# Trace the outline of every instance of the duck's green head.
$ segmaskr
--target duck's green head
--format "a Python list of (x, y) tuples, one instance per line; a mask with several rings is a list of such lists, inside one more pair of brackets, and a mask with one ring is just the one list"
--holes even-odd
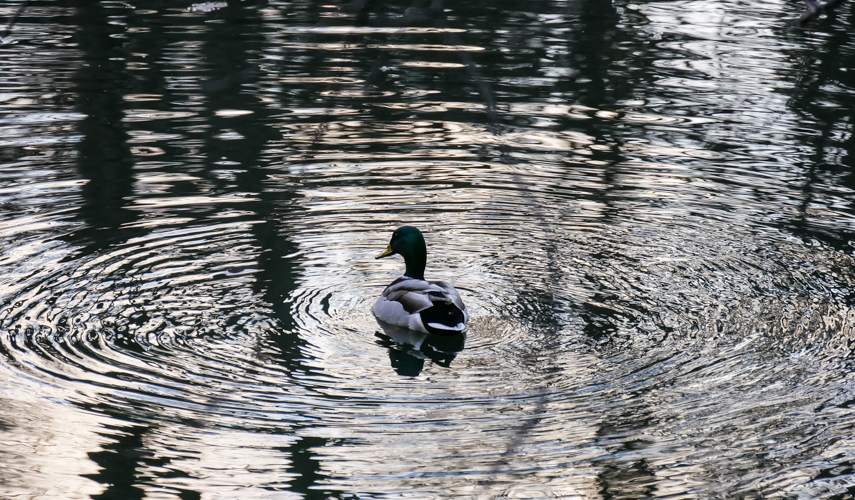
[(394, 231), (387, 249), (376, 257), (376, 259), (382, 258), (394, 254), (399, 254), (404, 258), (406, 265), (405, 276), (417, 279), (424, 279), (424, 271), (426, 263), (426, 244), (423, 235), (417, 228), (410, 226), (403, 226)]

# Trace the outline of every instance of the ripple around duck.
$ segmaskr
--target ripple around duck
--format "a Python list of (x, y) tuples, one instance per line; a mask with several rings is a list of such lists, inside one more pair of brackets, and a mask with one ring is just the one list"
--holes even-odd
[[(525, 223), (528, 191), (506, 188), (487, 192), (467, 183), (469, 170), (424, 166), (419, 186), (402, 181), (387, 188), (374, 185), (370, 201), (357, 189), (332, 189), (351, 166), (339, 163), (306, 188), (303, 204), (313, 223), (294, 228), (288, 237), (298, 245), (303, 274), (290, 301), (300, 336), (306, 340), (312, 374), (300, 381), (337, 400), (334, 409), (319, 405), (320, 419), (335, 426), (346, 421), (350, 430), (331, 434), (340, 438), (371, 435), (369, 449), (344, 448), (348, 456), (387, 456), (386, 448), (418, 426), (441, 425), (442, 417), (425, 413), (429, 404), (439, 402), (463, 424), (492, 433), (493, 409), (503, 408), (517, 419), (540, 415), (538, 429), (519, 431), (530, 446), (550, 439), (543, 422), (605, 407), (624, 390), (634, 395), (652, 391), (713, 365), (704, 377), (713, 380), (743, 366), (757, 371), (758, 355), (769, 356), (771, 348), (788, 358), (810, 344), (819, 357), (835, 365), (846, 359), (851, 340), (833, 340), (835, 330), (848, 323), (848, 309), (830, 302), (820, 315), (829, 325), (821, 328), (803, 295), (827, 295), (827, 285), (838, 280), (830, 270), (806, 280), (792, 269), (807, 249), (794, 242), (774, 260), (761, 250), (771, 235), (737, 231), (714, 218), (674, 217), (670, 211), (647, 209), (610, 226), (592, 222), (591, 212), (580, 211), (571, 223), (553, 213), (564, 208), (548, 194), (539, 195), (539, 222), (524, 236), (509, 229)], [(373, 300), (402, 267), (398, 260), (373, 261), (392, 228), (403, 222), (423, 225), (431, 250), (428, 275), (452, 280), (462, 293), (473, 315), (463, 350), (449, 360), (435, 360), (394, 342), (365, 343), (379, 329), (369, 313)], [(791, 309), (807, 323), (800, 330), (784, 325), (772, 335), (767, 320)], [(382, 379), (392, 370), (431, 381), (431, 385), (385, 381), (369, 390), (362, 381)], [(409, 188), (430, 202), (408, 205), (408, 220), (399, 220), (397, 202)], [(497, 443), (472, 445), (476, 451), (457, 464), (463, 467), (479, 453), (492, 457)], [(458, 197), (472, 204), (467, 212), (452, 210)], [(350, 216), (368, 210), (375, 215), (373, 222)], [(357, 165), (363, 175), (387, 166)], [(340, 460), (339, 451), (324, 450), (326, 459)], [(612, 331), (604, 338), (584, 334), (588, 331)], [(490, 176), (490, 166), (481, 166), (478, 176)], [(507, 409), (510, 401), (519, 401), (519, 412)], [(627, 361), (651, 358), (640, 367)], [(406, 416), (397, 414), (396, 404), (407, 408)], [(526, 284), (522, 289), (507, 285), (518, 280)], [(381, 427), (388, 436), (378, 436), (371, 430)], [(736, 364), (714, 361), (733, 356)], [(442, 181), (454, 176), (456, 188)], [(472, 218), (485, 222), (473, 230)], [(567, 374), (568, 366), (578, 371), (578, 377)], [(486, 193), (503, 196), (501, 204)], [(402, 371), (402, 358), (412, 363)], [(391, 473), (390, 482), (404, 479)], [(454, 437), (469, 444), (467, 435)], [(524, 181), (538, 179), (536, 171)], [(845, 259), (833, 267), (846, 268)], [(445, 421), (443, 430), (456, 427)], [(507, 427), (512, 420), (497, 420)]]

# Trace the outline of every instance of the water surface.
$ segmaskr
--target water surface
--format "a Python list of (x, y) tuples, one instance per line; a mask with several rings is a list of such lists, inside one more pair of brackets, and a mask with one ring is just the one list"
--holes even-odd
[[(442, 11), (400, 3), (367, 6), (277, 2), (154, 3), (141, 6), (115, 2), (33, 2), (0, 6), (4, 20), (19, 14), (0, 48), (0, 407), (0, 495), (17, 498), (96, 499), (163, 498), (850, 498), (855, 494), (853, 276), (852, 69), (851, 5), (803, 27), (795, 22), (803, 6), (794, 2), (564, 2), (445, 5)], [(399, 258), (374, 260), (397, 225), (419, 225), (429, 244), (428, 278), (453, 281), (472, 316), (465, 340), (385, 332), (370, 313), (374, 300), (404, 268)]]

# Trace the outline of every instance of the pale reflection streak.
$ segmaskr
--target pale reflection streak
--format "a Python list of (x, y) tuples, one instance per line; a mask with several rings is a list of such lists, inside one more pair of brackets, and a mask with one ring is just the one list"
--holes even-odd
[[(177, 492), (188, 490), (200, 493), (202, 497), (269, 498), (273, 495), (278, 499), (299, 499), (304, 497), (291, 491), (290, 482), (300, 476), (293, 470), (293, 463), (287, 450), (297, 441), (297, 437), (285, 434), (269, 434), (236, 429), (218, 428), (201, 428), (178, 424), (167, 423), (143, 440), (144, 450), (165, 465), (141, 464), (136, 474), (154, 480), (142, 487), (150, 495), (156, 497), (162, 490)], [(173, 473), (164, 475), (164, 469)]]
[[(483, 47), (473, 46), (454, 46), (434, 44), (367, 44), (360, 48), (387, 50), (395, 50), (431, 52), (450, 52), (454, 53), (459, 51), (468, 52), (479, 52), (485, 50)], [(354, 49), (353, 44), (341, 43), (315, 43), (283, 42), (281, 49), (300, 50), (314, 50), (335, 52), (340, 51), (349, 51)]]
[[(726, 22), (741, 17), (732, 6), (710, 2), (696, 3), (678, 2), (674, 3), (653, 3), (640, 6), (640, 10), (650, 21), (649, 29), (662, 33), (676, 34), (682, 36), (678, 41), (663, 43), (662, 47), (673, 47), (679, 52), (688, 52), (693, 57), (657, 61), (657, 65), (682, 70), (687, 77), (674, 76), (661, 78), (656, 84), (671, 89), (677, 97), (686, 92), (700, 93), (715, 101), (706, 102), (707, 111), (699, 114), (716, 120), (704, 129), (704, 137), (710, 141), (727, 144), (730, 137), (740, 137), (749, 142), (760, 145), (769, 140), (769, 130), (777, 128), (798, 129), (800, 118), (792, 113), (787, 105), (789, 88), (793, 85), (787, 79), (786, 54), (788, 50), (798, 50), (797, 46), (781, 38), (774, 31), (780, 20), (787, 17), (783, 4), (775, 2), (763, 4), (770, 14), (768, 18), (743, 19), (738, 23)], [(695, 77), (691, 73), (703, 74), (703, 78)], [(763, 127), (756, 128), (757, 122), (763, 123)], [(754, 154), (761, 152), (752, 150), (747, 153)]]
[[(0, 461), (3, 465), (3, 476), (0, 480), (0, 495), (9, 498), (32, 498), (66, 500), (87, 500), (103, 491), (105, 487), (86, 477), (98, 473), (98, 466), (89, 459), (88, 453), (99, 449), (110, 440), (102, 435), (106, 424), (110, 423), (111, 419), (64, 404), (57, 404), (52, 398), (64, 399), (61, 391), (51, 391), (54, 396), (42, 401), (34, 392), (45, 394), (45, 387), (17, 387), (13, 389), (7, 386), (0, 389), (0, 405), (3, 409), (0, 415)], [(5, 381), (17, 379), (17, 374), (10, 373), (5, 365), (0, 365), (0, 371)]]
[(402, 34), (427, 34), (450, 33), (464, 33), (468, 30), (456, 28), (444, 28), (411, 26), (403, 27), (361, 26), (317, 26), (311, 27), (289, 26), (281, 26), (277, 28), (277, 32), (283, 34), (309, 34), (322, 35), (326, 34), (339, 36), (348, 35), (385, 34), (393, 35)]
[[(484, 128), (461, 122), (423, 119), (417, 122), (386, 122), (380, 127), (365, 128), (362, 122), (333, 122), (326, 124), (324, 137), (326, 142), (338, 146), (378, 143), (402, 144), (423, 143), (430, 146), (430, 150), (395, 153), (387, 151), (372, 153), (376, 158), (413, 157), (453, 158), (470, 157), (475, 155), (468, 146), (475, 144), (492, 145), (509, 144), (519, 149), (549, 152), (557, 159), (565, 161), (578, 161), (585, 163), (592, 160), (576, 156), (564, 157), (571, 153), (589, 154), (588, 148), (608, 148), (608, 145), (596, 145), (594, 138), (580, 132), (569, 130), (560, 132), (510, 129), (499, 137)], [(373, 106), (417, 111), (421, 113), (442, 113), (452, 109), (483, 112), (483, 106), (479, 104), (421, 102), (415, 105), (401, 104), (374, 104)], [(282, 125), (283, 136), (291, 141), (309, 143), (314, 139), (315, 129), (310, 125)], [(333, 153), (339, 158), (366, 158), (353, 151)], [(316, 159), (322, 159), (329, 156), (326, 147), (311, 155)], [(288, 159), (300, 163), (307, 159), (294, 156)], [(295, 110), (297, 114), (305, 110)]]

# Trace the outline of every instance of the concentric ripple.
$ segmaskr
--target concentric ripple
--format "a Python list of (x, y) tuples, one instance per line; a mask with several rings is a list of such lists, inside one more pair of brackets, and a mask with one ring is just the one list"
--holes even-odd
[[(10, 306), (3, 310), (4, 352), (22, 368), (34, 375), (83, 382), (104, 396), (146, 400), (153, 407), (146, 411), (162, 413), (164, 408), (173, 408), (177, 420), (189, 408), (208, 408), (215, 414), (230, 413), (227, 395), (242, 396), (242, 392), (227, 391), (217, 396), (224, 386), (232, 386), (232, 375), (251, 368), (236, 360), (250, 360), (254, 351), (262, 348), (274, 324), (266, 313), (267, 307), (251, 286), (257, 269), (258, 248), (246, 234), (253, 221), (217, 221), (205, 226), (162, 227), (96, 254), (76, 256), (73, 247), (48, 241), (35, 252), (41, 257), (28, 259), (29, 269), (11, 278), (4, 288)], [(264, 371), (274, 380), (282, 376), (256, 366), (254, 378), (236, 383), (257, 386)], [(233, 405), (241, 407), (240, 398)]]

